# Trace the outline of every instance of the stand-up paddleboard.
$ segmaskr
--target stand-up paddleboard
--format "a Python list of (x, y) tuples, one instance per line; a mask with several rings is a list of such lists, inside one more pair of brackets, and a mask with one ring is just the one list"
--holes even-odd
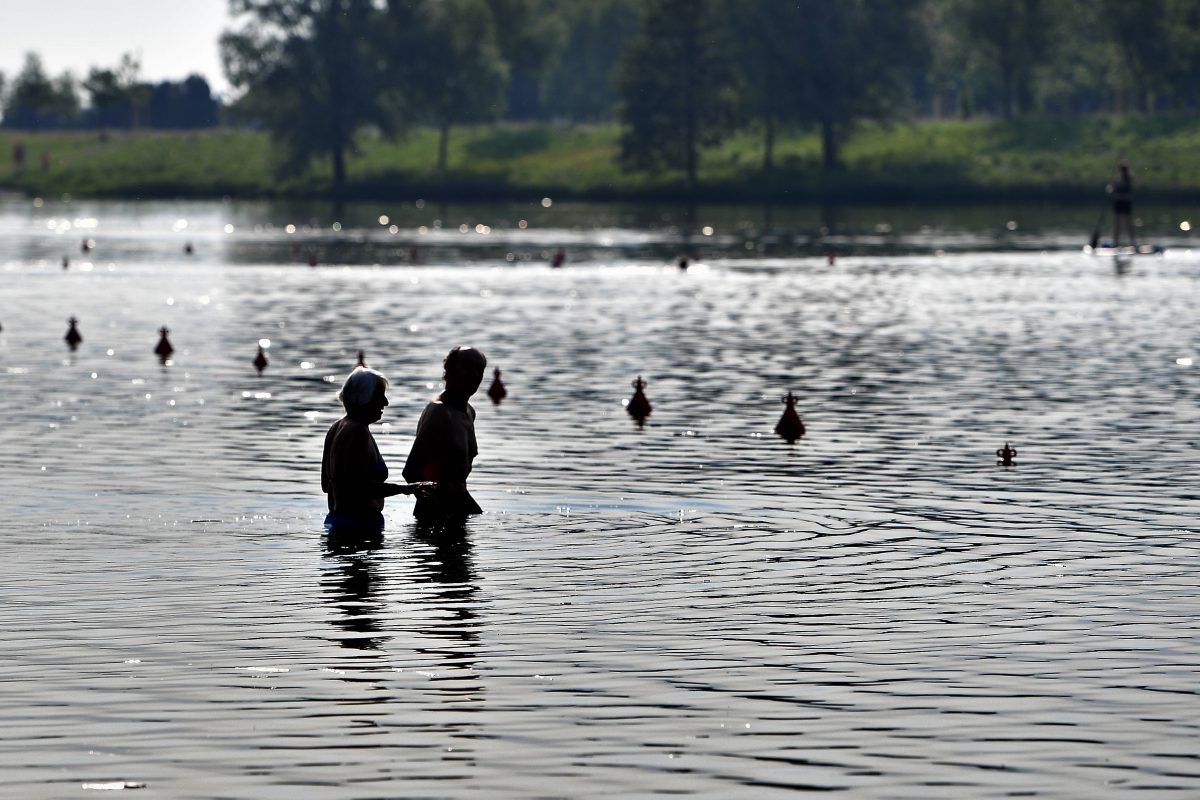
[(1163, 246), (1146, 244), (1135, 246), (1127, 246), (1115, 247), (1106, 242), (1094, 247), (1086, 244), (1083, 249), (1084, 254), (1102, 257), (1118, 257), (1122, 258), (1136, 256), (1161, 255), (1166, 251)]

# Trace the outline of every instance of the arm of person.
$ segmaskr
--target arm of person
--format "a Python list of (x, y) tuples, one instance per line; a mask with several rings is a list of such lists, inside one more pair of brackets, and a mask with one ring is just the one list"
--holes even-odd
[(399, 495), (416, 495), (422, 497), (428, 497), (436, 488), (437, 484), (433, 482), (416, 482), (405, 484), (378, 483), (370, 485), (365, 493), (366, 496), (373, 498), (384, 498)]

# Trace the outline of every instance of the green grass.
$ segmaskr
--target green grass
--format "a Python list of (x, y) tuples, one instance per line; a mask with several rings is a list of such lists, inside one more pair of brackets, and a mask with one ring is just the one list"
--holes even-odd
[[(777, 142), (774, 172), (764, 174), (762, 136), (751, 131), (740, 133), (702, 154), (700, 199), (819, 201), (829, 199), (870, 202), (948, 202), (1002, 200), (1094, 200), (1120, 153), (1132, 159), (1140, 197), (1200, 197), (1200, 120), (1184, 118), (1100, 117), (1084, 119), (1032, 119), (1016, 121), (950, 121), (862, 127), (843, 145), (844, 169), (831, 175), (820, 168), (820, 142), (814, 133), (781, 136)], [(456, 128), (451, 133), (448, 170), (443, 174), (436, 169), (437, 132), (421, 128), (393, 141), (366, 133), (348, 163), (351, 198), (445, 197), (454, 199), (523, 198), (542, 196), (593, 198), (683, 198), (687, 193), (683, 175), (676, 170), (652, 174), (623, 172), (617, 163), (620, 129), (616, 126), (497, 125)], [(0, 133), (0, 188), (44, 195), (147, 197), (312, 197), (328, 192), (329, 163), (316, 160), (306, 172), (281, 175), (270, 139), (264, 132), (220, 130), (194, 133), (130, 132)], [(17, 139), (26, 143), (27, 168), (15, 172), (9, 156)], [(42, 171), (38, 162), (43, 151), (51, 157), (51, 168)]]

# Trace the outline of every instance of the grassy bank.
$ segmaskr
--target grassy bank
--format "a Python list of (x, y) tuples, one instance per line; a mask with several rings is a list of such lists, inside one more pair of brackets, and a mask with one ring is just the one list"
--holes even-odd
[[(844, 145), (845, 169), (831, 175), (819, 169), (819, 141), (814, 134), (783, 137), (777, 145), (774, 172), (763, 173), (761, 136), (743, 133), (704, 154), (698, 199), (727, 201), (966, 202), (1029, 200), (1094, 201), (1119, 152), (1133, 159), (1141, 199), (1200, 200), (1200, 119), (1099, 118), (1058, 120), (923, 122), (886, 128), (868, 125)], [(364, 135), (359, 152), (349, 159), (350, 198), (524, 199), (549, 194), (559, 198), (614, 199), (681, 199), (688, 194), (681, 174), (622, 173), (616, 162), (619, 131), (615, 125), (577, 126), (481, 126), (454, 130), (446, 174), (435, 170), (436, 134), (419, 129), (396, 141)], [(261, 132), (221, 130), (195, 133), (127, 132), (0, 133), (0, 189), (51, 196), (190, 197), (315, 197), (327, 193), (330, 169), (321, 162), (304, 174), (278, 174), (270, 139)], [(12, 145), (24, 141), (28, 164), (18, 172), (11, 163)], [(49, 154), (49, 169), (40, 168), (41, 153)]]

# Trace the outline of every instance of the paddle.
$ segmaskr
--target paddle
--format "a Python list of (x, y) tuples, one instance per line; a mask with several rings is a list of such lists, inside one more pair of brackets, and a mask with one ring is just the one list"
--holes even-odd
[(1108, 205), (1107, 201), (1103, 210), (1102, 210), (1094, 228), (1094, 231), (1090, 239), (1089, 244), (1091, 249), (1095, 250), (1098, 246), (1101, 234), (1101, 227), (1108, 212)]
[[(1093, 233), (1089, 241), (1090, 248), (1095, 250), (1099, 244), (1101, 233), (1101, 227), (1110, 207), (1111, 201), (1106, 199), (1105, 204), (1096, 223)], [(1106, 190), (1111, 192), (1111, 183)], [(1120, 161), (1118, 158), (1117, 164), (1119, 167)]]

